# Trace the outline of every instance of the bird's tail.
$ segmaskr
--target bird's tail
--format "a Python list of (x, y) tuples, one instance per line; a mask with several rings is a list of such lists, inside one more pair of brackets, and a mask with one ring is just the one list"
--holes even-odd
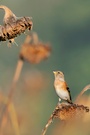
[(72, 100), (67, 100), (68, 103), (73, 104)]

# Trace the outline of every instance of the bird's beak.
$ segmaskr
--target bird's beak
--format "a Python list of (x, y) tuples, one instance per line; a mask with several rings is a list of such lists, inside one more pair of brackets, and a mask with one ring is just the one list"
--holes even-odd
[(56, 74), (56, 71), (53, 71), (54, 74)]

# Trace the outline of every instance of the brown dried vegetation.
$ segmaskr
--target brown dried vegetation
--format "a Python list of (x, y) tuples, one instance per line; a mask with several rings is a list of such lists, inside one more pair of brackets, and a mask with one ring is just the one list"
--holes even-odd
[[(35, 61), (33, 62), (30, 61), (30, 63), (35, 63), (37, 64), (46, 57), (46, 53), (43, 52), (46, 51), (44, 47), (44, 46), (47, 47), (43, 44), (45, 43), (40, 44), (40, 45), (37, 45), (40, 43), (36, 42), (36, 40), (37, 34), (34, 33), (34, 35), (32, 34), (27, 36), (25, 40), (25, 44), (23, 44), (19, 55), (19, 58), (16, 69), (13, 80), (12, 81), (11, 87), (9, 91), (8, 98), (8, 100), (5, 106), (4, 105), (3, 113), (0, 115), (2, 116), (0, 122), (0, 129), (2, 134), (3, 132), (3, 130), (6, 125), (7, 121), (4, 120), (7, 119), (8, 115), (8, 111), (10, 104), (12, 101), (15, 91), (16, 85), (19, 79), (21, 72), (24, 62), (24, 58), (21, 57), (21, 53), (21, 52), (25, 51), (26, 48), (27, 51), (30, 50), (28, 53), (26, 52), (22, 55), (23, 57), (27, 57), (28, 54), (28, 57), (34, 57), (33, 60)], [(32, 79), (32, 85), (31, 87), (35, 88), (34, 89), (34, 91), (36, 87), (40, 87), (38, 88), (42, 87), (40, 83), (37, 83), (41, 81), (41, 83), (43, 82), (42, 78), (38, 79), (40, 78), (37, 79), (38, 81), (35, 86), (35, 82), (36, 82), (34, 77), (34, 82)], [(35, 48), (38, 48), (38, 46), (39, 46), (39, 49), (38, 49), (39, 53), (36, 54), (31, 53), (29, 53), (33, 51), (31, 49), (32, 47), (34, 51)], [(30, 43), (30, 39), (32, 40), (32, 44)], [(36, 61), (37, 58), (40, 58), (37, 62)], [(28, 88), (28, 84), (26, 84), (25, 90), (27, 86)], [(35, 39), (33, 42), (33, 35)], [(17, 131), (17, 128), (14, 129)], [(29, 48), (30, 45), (31, 48)], [(22, 47), (24, 46), (25, 48)], [(46, 52), (49, 53), (51, 52)], [(33, 47), (34, 45), (34, 49)], [(35, 57), (33, 56), (35, 55)], [(25, 60), (27, 60), (26, 58)], [(30, 89), (30, 85), (29, 88)], [(49, 46), (48, 47), (49, 49)], [(51, 50), (51, 47), (50, 48)], [(19, 135), (19, 132), (18, 133)]]
[(0, 25), (0, 41), (4, 41), (9, 40), (10, 44), (11, 43), (13, 42), (12, 38), (13, 39), (22, 33), (24, 33), (26, 29), (31, 30), (33, 24), (31, 18), (29, 17), (16, 17), (14, 13), (13, 15), (13, 13), (10, 9), (5, 6), (0, 6), (1, 9), (5, 10), (4, 23), (3, 25)]
[[(31, 38), (33, 37), (28, 36), (27, 37), (24, 44), (22, 45), (20, 53), (20, 59), (25, 60), (33, 64), (38, 64), (39, 63), (43, 60), (47, 59), (50, 55), (51, 51), (51, 49), (50, 45), (46, 43), (46, 44), (42, 42), (39, 41), (35, 43), (36, 42), (32, 42)], [(29, 41), (30, 39), (30, 43)]]
[[(53, 112), (50, 117), (45, 127), (42, 132), (42, 135), (45, 135), (48, 128), (53, 121), (54, 118), (58, 118), (62, 121), (66, 121), (64, 122), (69, 124), (67, 125), (71, 125), (71, 122), (72, 124), (75, 128), (77, 124), (75, 123), (79, 123), (80, 120), (82, 124), (82, 120), (83, 121), (85, 116), (88, 115), (89, 117), (90, 108), (87, 106), (76, 104), (61, 103), (62, 104), (58, 104)], [(90, 85), (87, 85), (80, 93), (77, 97), (75, 102), (78, 101), (79, 103), (79, 100), (82, 95), (86, 91), (89, 89), (90, 89)], [(63, 128), (64, 130), (64, 127)]]
[[(23, 65), (24, 61), (28, 61), (31, 64), (37, 64), (46, 59), (50, 56), (51, 51), (51, 47), (50, 44), (39, 41), (38, 37), (36, 33), (32, 33), (32, 34), (27, 36), (24, 43), (23, 44), (20, 51), (19, 58), (16, 70), (12, 83), (8, 96), (8, 98), (6, 98), (0, 94), (0, 109), (1, 113), (0, 122), (0, 134), (3, 134), (3, 132), (9, 117), (10, 117), (10, 119), (16, 135), (20, 135), (19, 126), (16, 113), (14, 107), (12, 103), (12, 99), (15, 91), (16, 85), (18, 81)], [(90, 85), (87, 85), (81, 92), (77, 98), (75, 102), (76, 103), (71, 104), (65, 103), (58, 104), (53, 112), (50, 117), (42, 133), (42, 135), (45, 135), (48, 128), (53, 121), (54, 118), (57, 118), (62, 121), (65, 121), (66, 124), (67, 122), (69, 127), (70, 125), (68, 124), (71, 124), (75, 126), (76, 126), (75, 123), (82, 122), (84, 117), (84, 116), (89, 115), (90, 110), (88, 106), (84, 106), (83, 104), (78, 104), (79, 99), (82, 95), (83, 93), (89, 89), (90, 89)], [(16, 17), (16, 16), (10, 9), (5, 6), (1, 5), (0, 8), (4, 10), (5, 12), (4, 20), (3, 23), (5, 24), (1, 25), (0, 26), (0, 41), (4, 41), (9, 40), (10, 43), (14, 42), (14, 38), (27, 30), (25, 29), (31, 30), (33, 23), (32, 24), (32, 19), (29, 17)], [(33, 74), (33, 78), (31, 75), (31, 78), (25, 80), (26, 86), (24, 87), (28, 90), (34, 89), (34, 97), (35, 95), (35, 90), (38, 88), (39, 91), (44, 85), (45, 80), (39, 75), (37, 75), (37, 79)], [(2, 102), (4, 105), (3, 109), (2, 107)], [(30, 80), (31, 84), (29, 84), (29, 82)], [(37, 81), (38, 79), (39, 83)]]
[(87, 112), (89, 112), (89, 108), (86, 106), (80, 105), (76, 104), (78, 105), (74, 104), (70, 104), (68, 105), (61, 103), (63, 104), (58, 105), (55, 109), (54, 113), (53, 114), (55, 118), (60, 118), (58, 119), (68, 121), (69, 119), (69, 121), (78, 119), (83, 117), (83, 115)]

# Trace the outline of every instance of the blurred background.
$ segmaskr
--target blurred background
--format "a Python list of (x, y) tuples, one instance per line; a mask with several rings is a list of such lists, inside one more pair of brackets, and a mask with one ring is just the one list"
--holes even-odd
[[(18, 82), (16, 88), (14, 95), (13, 101), (17, 115), (19, 123), (20, 131), (21, 135), (36, 135), (34, 134), (40, 135), (42, 130), (46, 123), (50, 115), (54, 109), (58, 101), (58, 98), (54, 90), (53, 83), (54, 81), (53, 70), (60, 70), (64, 72), (66, 80), (70, 88), (71, 93), (73, 101), (79, 93), (86, 85), (90, 83), (90, 1), (88, 0), (44, 0), (46, 1), (40, 0), (0, 0), (0, 4), (9, 7), (13, 11), (16, 16), (29, 16), (33, 18), (33, 27), (32, 31), (37, 32), (40, 40), (44, 42), (50, 42), (52, 49), (51, 56), (46, 60), (38, 64), (32, 64), (25, 62)], [(12, 81), (15, 71), (18, 59), (21, 46), (25, 39), (26, 35), (22, 34), (22, 35), (18, 36), (15, 40), (19, 47), (13, 44), (11, 48), (7, 47), (7, 42), (1, 42), (0, 45), (0, 85), (1, 91), (7, 98)], [(56, 127), (59, 123), (57, 120), (49, 129), (46, 135), (55, 134)], [(4, 11), (0, 9), (0, 23), (2, 26), (3, 22)], [(6, 135), (9, 133), (9, 135), (11, 131), (7, 131)], [(13, 133), (13, 128), (12, 131)]]

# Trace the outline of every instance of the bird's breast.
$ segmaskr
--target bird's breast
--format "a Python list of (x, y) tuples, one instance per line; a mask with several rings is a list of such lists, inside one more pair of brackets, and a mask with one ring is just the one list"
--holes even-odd
[(69, 96), (68, 91), (67, 91), (61, 87), (60, 86), (56, 86), (55, 89), (58, 96), (62, 99), (69, 99)]

